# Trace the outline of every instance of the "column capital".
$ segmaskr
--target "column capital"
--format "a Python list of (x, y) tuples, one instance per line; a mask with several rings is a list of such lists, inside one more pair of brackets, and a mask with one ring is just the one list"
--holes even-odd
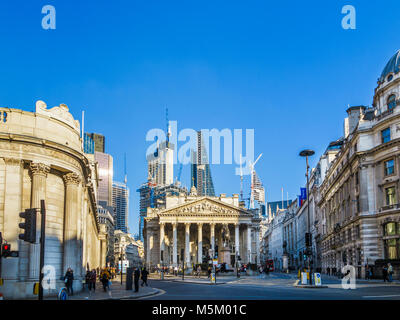
[(185, 226), (186, 230), (188, 231), (190, 228), (191, 223), (187, 222), (186, 221)]
[(12, 165), (16, 166), (21, 164), (22, 162), (22, 160), (21, 159), (11, 158), (4, 157), (3, 159), (6, 165)]
[(202, 222), (198, 222), (197, 224), (199, 228), (200, 226), (200, 229), (203, 225), (203, 223)]
[(81, 179), (79, 175), (75, 173), (71, 172), (66, 174), (63, 177), (64, 181), (66, 185), (71, 184), (73, 184), (78, 185), (81, 181)]
[(48, 165), (41, 163), (32, 163), (34, 162), (30, 163), (30, 169), (33, 175), (42, 175), (46, 177), (49, 172), (50, 172), (50, 168)]

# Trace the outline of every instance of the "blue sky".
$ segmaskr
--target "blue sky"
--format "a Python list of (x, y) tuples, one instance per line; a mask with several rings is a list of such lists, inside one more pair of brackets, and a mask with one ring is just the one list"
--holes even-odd
[[(346, 105), (371, 105), (376, 81), (389, 58), (400, 48), (400, 21), (398, 17), (400, 6), (398, 1), (257, 1), (153, 1), (72, 1), (3, 0), (0, 4), (0, 105), (33, 111), (36, 99), (44, 100), (50, 107), (65, 103), (76, 118), (80, 119), (81, 111), (85, 109), (85, 128), (89, 132), (99, 132), (106, 136), (106, 151), (114, 157), (115, 179), (123, 180), (123, 161), (125, 151), (127, 155), (128, 184), (131, 190), (130, 230), (135, 234), (138, 230), (138, 196), (136, 189), (146, 178), (145, 152), (149, 144), (145, 140), (146, 131), (153, 128), (165, 128), (165, 106), (169, 107), (169, 119), (178, 121), (178, 128), (255, 129), (255, 154), (264, 153), (256, 168), (266, 188), (268, 200), (281, 200), (281, 187), (294, 199), (304, 183), (305, 163), (297, 154), (305, 146), (317, 150), (312, 165), (316, 162), (329, 142), (341, 137)], [(213, 165), (212, 172), (216, 193), (239, 193), (241, 179), (234, 175), (234, 165)], [(356, 7), (357, 30), (343, 30), (341, 9), (346, 3)], [(56, 7), (56, 30), (43, 30), (41, 8), (48, 3)], [(181, 176), (186, 185), (190, 185), (190, 170), (186, 165)]]

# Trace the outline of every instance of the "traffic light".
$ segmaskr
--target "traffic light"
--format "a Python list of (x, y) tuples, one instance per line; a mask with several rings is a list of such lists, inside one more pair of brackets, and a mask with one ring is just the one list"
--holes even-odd
[(306, 234), (305, 232), (305, 243), (306, 247), (311, 247), (312, 243), (312, 234), (307, 232)]
[(11, 254), (11, 245), (6, 243), (4, 244), (2, 244), (1, 256), (5, 258), (9, 257)]
[(24, 222), (19, 224), (19, 228), (24, 229), (24, 234), (19, 234), (19, 239), (32, 243), (36, 243), (36, 216), (37, 214), (36, 209), (27, 209), (23, 212), (20, 212), (19, 216), (25, 220)]

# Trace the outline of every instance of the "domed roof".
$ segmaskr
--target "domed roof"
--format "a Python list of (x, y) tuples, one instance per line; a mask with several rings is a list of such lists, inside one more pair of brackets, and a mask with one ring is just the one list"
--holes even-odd
[(399, 72), (400, 70), (400, 50), (399, 50), (395, 53), (397, 54), (394, 54), (386, 65), (382, 73), (380, 79), (379, 77), (379, 82), (384, 82), (385, 79), (388, 74), (393, 73), (395, 74)]

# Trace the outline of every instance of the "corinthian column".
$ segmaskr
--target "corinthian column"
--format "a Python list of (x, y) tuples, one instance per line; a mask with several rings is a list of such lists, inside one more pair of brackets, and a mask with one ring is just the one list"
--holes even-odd
[(188, 268), (190, 264), (190, 223), (185, 223), (185, 261), (187, 265)]
[[(50, 167), (42, 163), (30, 163), (30, 170), (32, 174), (32, 185), (31, 204), (31, 208), (35, 208), (40, 209), (40, 204), (41, 200), (45, 200), (46, 196), (46, 181), (47, 175), (50, 171)], [(40, 246), (41, 217), (41, 216), (38, 209), (37, 216), (36, 227), (37, 225), (36, 240), (34, 244), (30, 244), (29, 253), (30, 258), (29, 261), (29, 278), (37, 280), (39, 278)]]
[(235, 226), (235, 246), (236, 260), (239, 255), (239, 223), (236, 223)]
[(165, 225), (164, 223), (160, 223), (160, 263), (162, 264), (166, 258), (165, 247)]
[(65, 189), (65, 208), (64, 231), (64, 245), (63, 268), (65, 273), (68, 268), (72, 268), (74, 271), (78, 271), (77, 267), (81, 268), (78, 263), (79, 256), (78, 247), (78, 234), (77, 230), (78, 214), (78, 186), (81, 180), (79, 176), (75, 173), (69, 173), (63, 176), (66, 188)]
[(210, 226), (210, 237), (212, 253), (212, 260), (215, 256), (215, 223), (211, 223)]
[(202, 223), (198, 223), (198, 263), (202, 263)]
[(248, 263), (250, 263), (252, 262), (252, 258), (251, 247), (252, 249), (251, 240), (251, 233), (252, 229), (250, 225), (247, 225), (247, 249)]
[(176, 266), (177, 266), (177, 223), (173, 222), (175, 223), (172, 223), (173, 231), (173, 265)]

